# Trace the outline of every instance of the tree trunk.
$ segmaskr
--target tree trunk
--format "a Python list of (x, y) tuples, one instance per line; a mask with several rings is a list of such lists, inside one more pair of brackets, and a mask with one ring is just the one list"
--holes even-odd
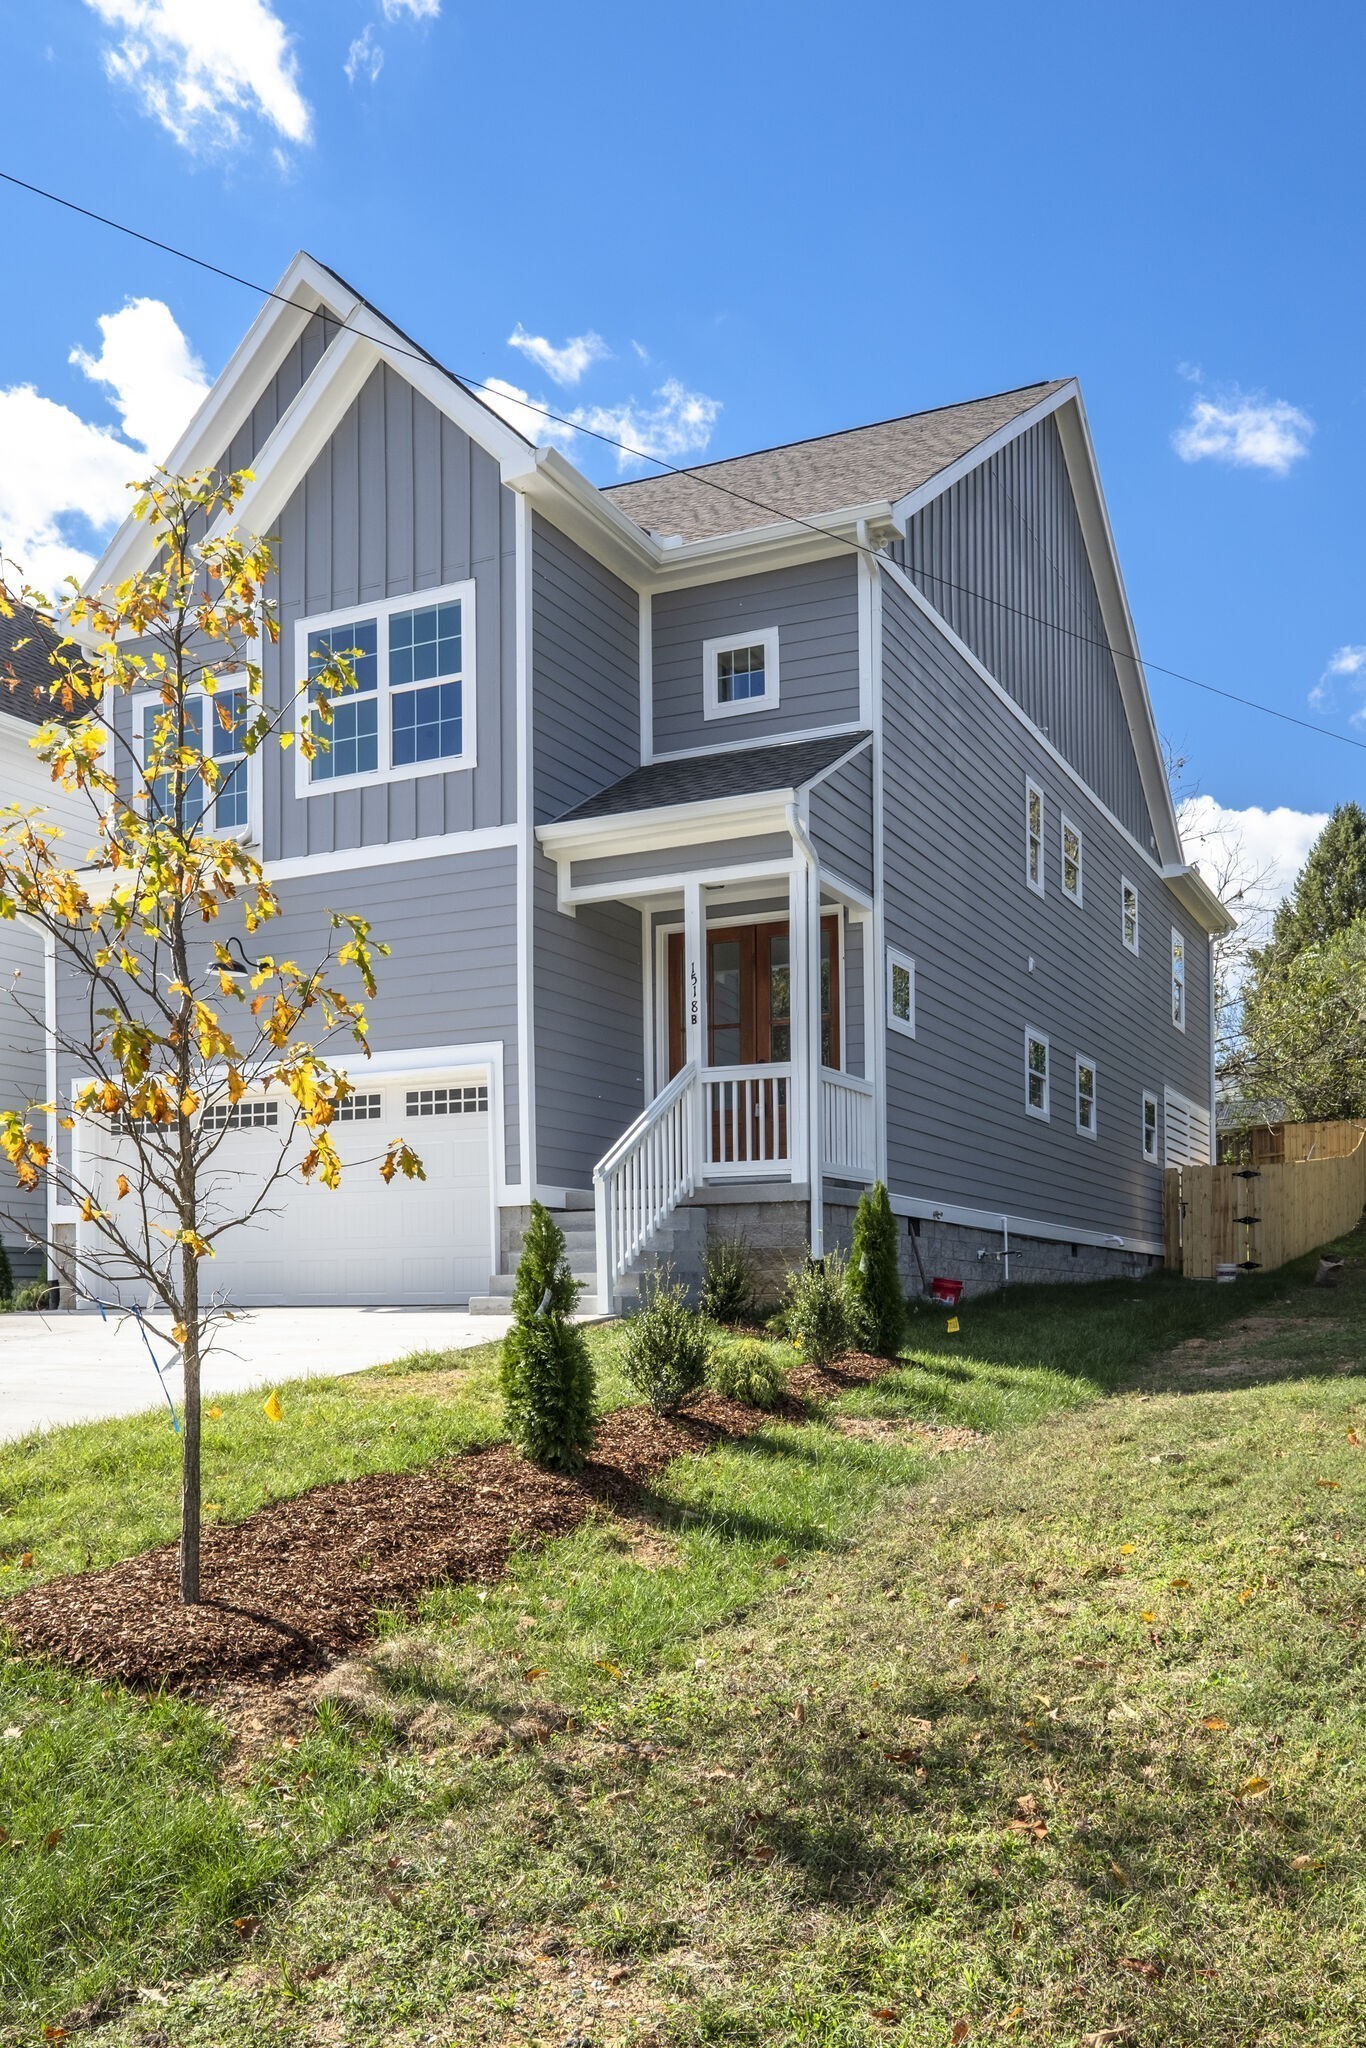
[[(201, 1470), (200, 1320), (198, 1297), (198, 1262), (192, 1245), (182, 1244), (181, 1318), (185, 1334), (181, 1347), (184, 1393), (180, 1565), (180, 1597), (182, 1604), (197, 1604), (200, 1599)], [(182, 1161), (186, 1148), (182, 1117)], [(193, 1217), (193, 1207), (186, 1205), (189, 1214)]]

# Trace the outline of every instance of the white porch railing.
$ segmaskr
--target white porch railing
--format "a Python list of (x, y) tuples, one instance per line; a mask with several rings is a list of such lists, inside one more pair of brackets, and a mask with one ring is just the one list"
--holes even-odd
[(713, 1180), (769, 1173), (781, 1179), (792, 1157), (794, 1100), (791, 1067), (770, 1064), (703, 1069), (703, 1151), (706, 1179)]
[(615, 1288), (679, 1202), (694, 1191), (697, 1181), (696, 1138), (697, 1067), (688, 1063), (660, 1092), (594, 1169), (599, 1312), (611, 1314)]
[(820, 1078), (820, 1122), (823, 1171), (856, 1179), (871, 1179), (876, 1172), (875, 1112), (874, 1088), (871, 1081), (822, 1067)]

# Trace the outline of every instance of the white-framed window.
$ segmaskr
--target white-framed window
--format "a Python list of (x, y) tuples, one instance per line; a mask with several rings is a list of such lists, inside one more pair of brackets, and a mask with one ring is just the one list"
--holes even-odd
[(1121, 875), (1121, 933), (1123, 945), (1134, 954), (1139, 953), (1139, 902), (1137, 888), (1126, 878)]
[(1078, 1054), (1075, 1063), (1075, 1108), (1076, 1128), (1079, 1134), (1092, 1139), (1097, 1137), (1097, 1072), (1094, 1060), (1085, 1055)]
[(1079, 905), (1083, 902), (1083, 857), (1082, 836), (1080, 830), (1064, 813), (1060, 815), (1061, 884), (1064, 895)]
[(704, 689), (704, 717), (711, 719), (775, 708), (779, 701), (779, 634), (777, 626), (706, 640), (703, 644)]
[(1157, 1095), (1145, 1090), (1142, 1096), (1142, 1117), (1141, 1130), (1143, 1159), (1155, 1163), (1159, 1160), (1159, 1108)]
[(355, 672), (356, 688), (331, 693), (332, 721), (315, 726), (326, 747), (310, 762), (298, 755), (297, 788), (302, 796), (475, 766), (475, 585), (463, 582), (303, 619), (295, 627), (295, 669), (298, 689), (306, 707), (314, 678), (329, 658), (342, 655)]
[(1025, 785), (1026, 862), (1026, 880), (1029, 887), (1041, 895), (1045, 894), (1044, 848), (1044, 799), (1042, 789), (1028, 778)]
[(915, 998), (916, 994), (915, 963), (910, 956), (890, 946), (887, 951), (887, 1016), (889, 1027), (911, 1037), (916, 1035)]
[(1174, 1026), (1184, 1032), (1186, 1026), (1186, 961), (1184, 936), (1176, 927), (1172, 927), (1171, 936), (1171, 1015)]
[(1048, 1036), (1031, 1027), (1025, 1027), (1025, 1040), (1026, 1109), (1028, 1114), (1047, 1121), (1050, 1115), (1050, 1052)]
[[(186, 790), (186, 823), (223, 836), (255, 837), (255, 763), (244, 753), (243, 732), (252, 712), (252, 701), (245, 685), (233, 685), (230, 672), (211, 694), (197, 689), (187, 694), (185, 704), (187, 746), (210, 757), (220, 777), (213, 791), (201, 780)], [(146, 693), (133, 700), (134, 744), (139, 762), (145, 765), (154, 741), (156, 719), (165, 709), (159, 696)], [(148, 799), (153, 810), (170, 809), (173, 799), (170, 775), (148, 778)]]

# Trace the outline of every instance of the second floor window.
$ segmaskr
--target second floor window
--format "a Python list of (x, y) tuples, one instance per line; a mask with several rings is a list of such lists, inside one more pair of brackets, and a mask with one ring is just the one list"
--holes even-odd
[(472, 584), (425, 593), (425, 603), (409, 597), (301, 623), (300, 664), (311, 696), (328, 661), (345, 660), (355, 675), (355, 688), (328, 691), (332, 712), (331, 724), (314, 714), (314, 730), (326, 744), (300, 772), (303, 792), (473, 765), (473, 597)]
[(1027, 1027), (1026, 1032), (1026, 1113), (1047, 1121), (1050, 1113), (1049, 1086), (1049, 1041), (1046, 1035)]
[[(220, 686), (213, 696), (197, 692), (185, 699), (185, 740), (188, 748), (210, 756), (219, 778), (212, 788), (197, 775), (187, 782), (183, 793), (183, 815), (186, 826), (222, 834), (241, 833), (250, 823), (250, 766), (243, 747), (243, 733), (248, 717), (249, 698), (246, 690)], [(147, 698), (135, 714), (140, 720), (140, 759), (147, 765), (155, 746), (156, 720), (164, 711), (159, 699)], [(153, 809), (170, 816), (175, 804), (174, 776), (165, 774), (148, 777), (148, 796)]]
[(1122, 940), (1125, 947), (1136, 955), (1139, 950), (1139, 910), (1137, 890), (1131, 882), (1122, 878), (1121, 884), (1122, 900)]
[(1062, 887), (1065, 895), (1078, 904), (1083, 901), (1083, 854), (1081, 832), (1064, 814), (1061, 819)]
[(1026, 781), (1026, 878), (1028, 885), (1038, 893), (1044, 894), (1044, 801), (1042, 791), (1034, 783)]
[(1096, 1115), (1096, 1070), (1094, 1062), (1084, 1056), (1078, 1055), (1076, 1062), (1076, 1127), (1079, 1134), (1094, 1138), (1097, 1132)]
[(1171, 1014), (1173, 1024), (1180, 1030), (1185, 1030), (1186, 1016), (1185, 945), (1183, 935), (1174, 927), (1171, 936)]
[(704, 683), (704, 715), (709, 719), (774, 708), (778, 705), (778, 630), (773, 628), (705, 641), (703, 645)]

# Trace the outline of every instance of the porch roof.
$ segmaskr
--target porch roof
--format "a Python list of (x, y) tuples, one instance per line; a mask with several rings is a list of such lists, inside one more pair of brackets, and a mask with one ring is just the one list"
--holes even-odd
[(868, 742), (868, 732), (846, 732), (818, 739), (721, 750), (700, 756), (660, 760), (632, 771), (563, 815), (559, 823), (578, 822), (719, 799), (796, 792)]

